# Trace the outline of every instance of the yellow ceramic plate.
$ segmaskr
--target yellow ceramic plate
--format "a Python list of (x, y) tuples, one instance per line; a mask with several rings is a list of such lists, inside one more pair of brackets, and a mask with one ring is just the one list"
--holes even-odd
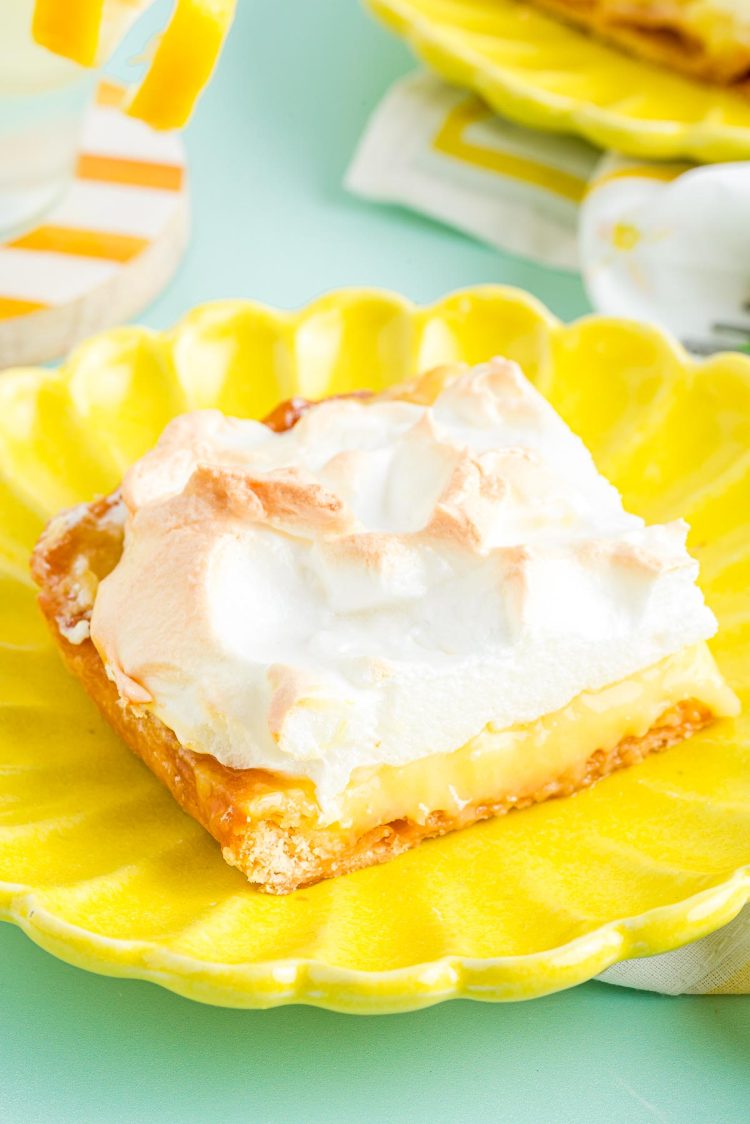
[(750, 159), (750, 98), (716, 87), (693, 82), (656, 65), (638, 60), (515, 0), (366, 0), (369, 7), (397, 32), (405, 37), (418, 55), (448, 81), (471, 88), (481, 95), (497, 112), (513, 120), (548, 131), (577, 133), (599, 146), (639, 157), (666, 159), (690, 157), (703, 162)]
[(314, 397), (361, 387), (380, 388), (441, 360), (479, 361), (497, 353), (515, 357), (591, 448), (601, 468), (623, 489), (628, 505), (651, 520), (688, 515), (708, 597), (722, 623), (714, 651), (750, 715), (750, 535), (745, 519), (750, 503), (750, 359), (729, 355), (695, 367), (678, 347), (656, 332), (614, 320), (590, 319), (565, 328), (529, 296), (493, 287), (453, 294), (431, 308), (416, 308), (395, 294), (363, 291), (335, 292), (297, 313), (283, 313), (243, 301), (199, 307), (169, 334), (122, 327), (84, 345), (62, 371), (18, 370), (0, 377), (0, 911), (47, 950), (94, 971), (147, 978), (196, 999), (241, 1007), (303, 1002), (360, 1012), (407, 1010), (456, 996), (490, 999), (529, 998), (585, 980), (623, 957), (660, 952), (709, 932), (734, 916), (750, 895), (750, 721), (727, 722), (572, 799), (554, 802), (429, 843), (394, 862), (276, 899), (255, 892), (221, 859), (218, 847), (107, 728), (77, 684), (66, 675), (45, 633), (27, 570), (28, 554), (45, 518), (57, 509), (114, 487), (126, 467), (153, 443), (169, 417), (188, 408), (217, 406), (232, 414), (258, 416), (293, 392)]

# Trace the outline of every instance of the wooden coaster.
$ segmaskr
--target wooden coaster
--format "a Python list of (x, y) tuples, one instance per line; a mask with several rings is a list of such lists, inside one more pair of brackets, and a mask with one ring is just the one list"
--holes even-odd
[(132, 318), (158, 295), (172, 277), (186, 246), (190, 226), (185, 152), (178, 134), (158, 132), (122, 113), (123, 88), (103, 80), (85, 121), (75, 177), (61, 200), (36, 227), (0, 245), (0, 367), (38, 363), (63, 355), (85, 336)]

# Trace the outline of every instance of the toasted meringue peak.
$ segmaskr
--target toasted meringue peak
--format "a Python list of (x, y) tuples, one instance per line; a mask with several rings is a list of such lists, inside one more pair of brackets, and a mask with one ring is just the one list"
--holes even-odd
[(716, 624), (696, 585), (697, 565), (687, 553), (685, 523), (651, 526), (624, 511), (617, 491), (598, 473), (586, 448), (511, 362), (497, 359), (475, 368), (440, 367), (398, 391), (368, 398), (327, 400), (304, 412), (293, 429), (279, 433), (258, 422), (226, 418), (216, 410), (187, 414), (169, 423), (157, 446), (131, 469), (122, 485), (127, 514), (124, 551), (118, 566), (98, 587), (90, 633), (124, 699), (153, 710), (186, 746), (236, 768), (263, 768), (311, 778), (327, 815), (336, 815), (336, 797), (359, 765), (399, 764), (458, 748), (485, 728), (527, 722), (558, 709), (584, 690), (598, 690), (714, 633)]

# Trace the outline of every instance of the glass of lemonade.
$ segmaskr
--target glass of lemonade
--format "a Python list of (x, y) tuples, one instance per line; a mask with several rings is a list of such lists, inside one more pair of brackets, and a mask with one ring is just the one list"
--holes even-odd
[(34, 0), (0, 0), (0, 237), (6, 238), (43, 217), (63, 193), (74, 172), (78, 145), (83, 118), (92, 93), (95, 78), (91, 72), (56, 56), (33, 42), (31, 31)]

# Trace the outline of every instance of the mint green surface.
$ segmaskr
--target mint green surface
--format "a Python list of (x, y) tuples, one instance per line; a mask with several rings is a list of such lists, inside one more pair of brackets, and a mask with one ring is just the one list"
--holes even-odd
[[(104, 1122), (458, 1121), (567, 1122), (735, 1122), (750, 1120), (750, 998), (667, 998), (591, 984), (532, 1003), (498, 1006), (458, 1002), (408, 1015), (360, 1019), (303, 1008), (246, 1013), (199, 1006), (144, 983), (95, 977), (63, 964), (39, 950), (20, 932), (5, 925), (0, 927), (0, 1122)], [(369, 206), (348, 197), (340, 187), (343, 170), (367, 116), (390, 83), (413, 66), (406, 50), (347, 0), (239, 0), (241, 13), (220, 71), (188, 131), (195, 221), (192, 245), (180, 275), (143, 320), (162, 328), (198, 301), (228, 296), (247, 296), (292, 307), (333, 286), (387, 285), (426, 302), (455, 287), (482, 282), (506, 282), (526, 287), (566, 319), (587, 310), (578, 281), (500, 255), (436, 225), (400, 211)]]

